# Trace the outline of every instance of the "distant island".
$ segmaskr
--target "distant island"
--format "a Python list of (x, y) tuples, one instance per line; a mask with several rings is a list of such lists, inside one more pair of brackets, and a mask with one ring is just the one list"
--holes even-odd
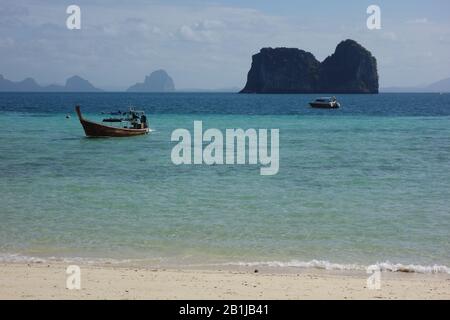
[[(136, 83), (125, 90), (129, 92), (223, 92), (260, 93), (376, 93), (443, 93), (450, 92), (450, 78), (443, 79), (429, 84), (408, 87), (404, 86), (378, 88), (378, 79), (376, 61), (367, 50), (352, 40), (345, 40), (338, 45), (334, 54), (328, 57), (320, 64), (311, 53), (295, 48), (262, 48), (259, 53), (254, 55), (251, 69), (244, 89), (233, 87), (211, 89), (189, 88), (175, 89), (174, 81), (164, 69), (157, 70), (146, 76), (143, 83)], [(0, 92), (124, 92), (122, 88), (107, 90), (97, 88), (87, 80), (77, 75), (67, 78), (65, 85), (40, 85), (33, 78), (29, 77), (20, 81), (10, 81), (0, 74)]]
[(410, 87), (387, 87), (379, 89), (381, 92), (392, 93), (414, 93), (412, 92), (421, 93), (439, 93), (450, 92), (450, 78), (447, 78), (427, 85)]
[(3, 75), (0, 75), (0, 92), (101, 92), (102, 90), (95, 87), (88, 81), (76, 75), (71, 77), (67, 79), (65, 85), (54, 85), (42, 86), (37, 83), (33, 78), (27, 78), (21, 81), (15, 82), (4, 78)]
[(377, 62), (370, 52), (355, 41), (350, 39), (340, 42), (332, 55), (328, 57), (321, 63), (309, 52), (295, 48), (264, 48), (252, 57), (252, 65), (247, 77), (247, 83), (240, 93), (378, 93), (379, 88), (378, 81)]
[(127, 92), (171, 92), (175, 91), (175, 85), (173, 79), (169, 76), (165, 70), (160, 69), (153, 72), (148, 76), (146, 76), (143, 83), (137, 83), (127, 89)]

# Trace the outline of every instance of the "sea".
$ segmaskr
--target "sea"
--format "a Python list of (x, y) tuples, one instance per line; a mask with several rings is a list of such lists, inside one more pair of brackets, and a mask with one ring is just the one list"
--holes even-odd
[[(383, 270), (450, 274), (450, 94), (419, 94), (337, 95), (342, 107), (335, 110), (312, 109), (307, 105), (316, 95), (288, 94), (284, 95), (220, 93), (0, 93), (0, 262), (67, 261), (176, 267), (207, 266), (269, 266), (278, 270), (289, 268), (310, 268), (348, 270), (362, 270), (376, 264)], [(260, 175), (260, 165), (175, 165), (170, 158), (175, 142), (171, 141), (171, 133), (180, 127), (193, 131), (194, 121), (202, 121), (204, 129), (279, 129), (279, 172), (271, 176)], [(152, 131), (147, 135), (128, 138), (86, 138), (74, 111), (79, 103), (86, 118), (101, 121), (103, 112), (125, 110), (130, 106), (146, 111)]]

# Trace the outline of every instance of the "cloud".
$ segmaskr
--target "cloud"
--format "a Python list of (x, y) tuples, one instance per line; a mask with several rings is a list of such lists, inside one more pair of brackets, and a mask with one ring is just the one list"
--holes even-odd
[(192, 25), (183, 25), (178, 29), (177, 35), (180, 39), (188, 41), (201, 42), (210, 42), (210, 43), (219, 41), (220, 35), (219, 30), (224, 27), (224, 23), (220, 21), (216, 20), (203, 20), (205, 21), (198, 22)]
[(412, 20), (408, 20), (407, 23), (414, 24), (425, 24), (429, 23), (428, 19), (424, 17), (422, 18), (417, 18)]
[(397, 36), (395, 32), (383, 32), (381, 36), (384, 39), (393, 41), (397, 40)]
[(199, 41), (201, 40), (199, 36), (190, 26), (184, 25), (182, 26), (181, 26), (178, 32), (179, 37), (182, 39), (190, 41)]

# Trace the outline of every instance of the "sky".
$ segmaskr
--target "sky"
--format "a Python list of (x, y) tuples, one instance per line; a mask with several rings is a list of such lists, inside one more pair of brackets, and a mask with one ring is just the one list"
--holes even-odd
[[(164, 1), (72, 0), (0, 0), (0, 73), (6, 78), (16, 81), (32, 76), (40, 84), (63, 84), (67, 78), (75, 74), (87, 79), (97, 87), (112, 90), (122, 90), (137, 82), (142, 82), (145, 76), (157, 69), (165, 69), (174, 80), (177, 89), (217, 89), (244, 86), (253, 55), (263, 47), (295, 47), (312, 52), (320, 62), (331, 54), (339, 42), (348, 38), (356, 40), (369, 50), (377, 59), (381, 87), (424, 85), (450, 76), (450, 0), (409, 1), (353, 0), (342, 1), (264, 0), (168, 0)], [(81, 8), (81, 30), (70, 30), (66, 27), (67, 7), (73, 3)], [(377, 4), (381, 10), (381, 30), (369, 30), (366, 25), (368, 5)]]

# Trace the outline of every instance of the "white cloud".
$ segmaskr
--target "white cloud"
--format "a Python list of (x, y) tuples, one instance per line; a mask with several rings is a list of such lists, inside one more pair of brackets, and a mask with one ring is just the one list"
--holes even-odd
[(219, 30), (225, 26), (223, 22), (216, 20), (203, 20), (205, 21), (198, 22), (191, 25), (182, 25), (179, 29), (177, 34), (180, 39), (189, 41), (202, 42), (215, 42), (219, 41), (220, 35)]
[(429, 22), (427, 18), (423, 17), (424, 18), (418, 18), (411, 20), (406, 21), (411, 24), (427, 24)]
[(201, 35), (195, 32), (190, 26), (184, 25), (182, 26), (181, 26), (178, 33), (181, 39), (187, 40), (190, 41), (202, 41), (202, 39)]

